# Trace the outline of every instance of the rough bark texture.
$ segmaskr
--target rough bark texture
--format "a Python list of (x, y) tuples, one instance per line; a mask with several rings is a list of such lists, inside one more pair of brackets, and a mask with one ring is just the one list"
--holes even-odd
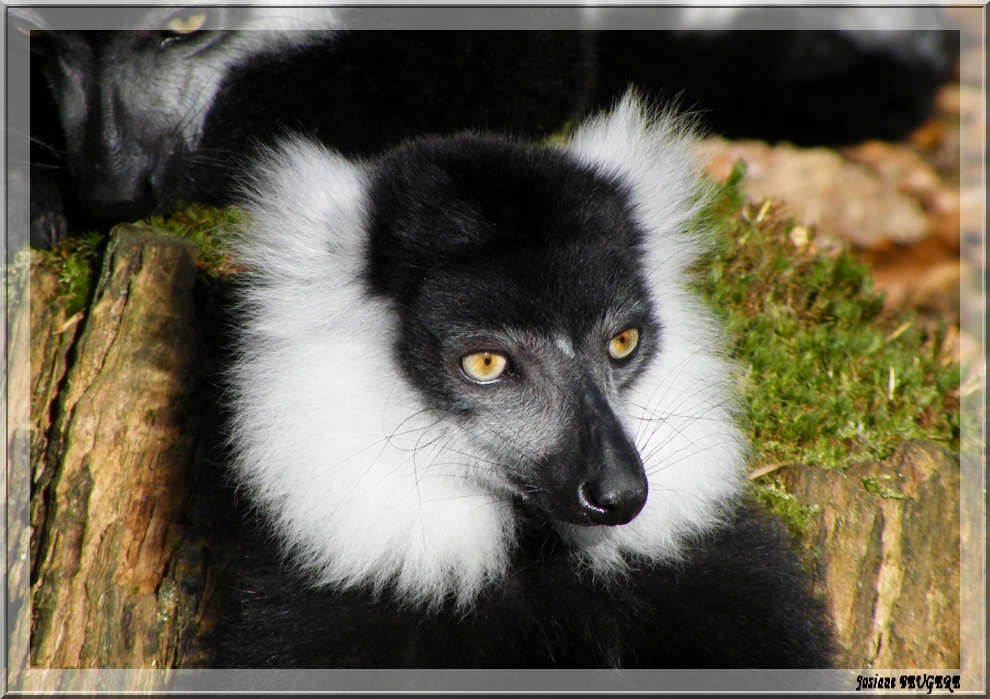
[(811, 532), (818, 588), (828, 596), (840, 641), (846, 652), (845, 668), (957, 669), (960, 663), (959, 606), (960, 594), (959, 463), (939, 447), (921, 442), (908, 442), (884, 462), (851, 466), (844, 474), (813, 469), (795, 469), (784, 475), (788, 490), (802, 502), (820, 505)]
[[(196, 506), (211, 485), (203, 479), (204, 461), (209, 446), (198, 411), (196, 377), (202, 349), (193, 299), (198, 247), (193, 243), (147, 227), (119, 226), (111, 235), (92, 304), (79, 322), (71, 324), (58, 304), (35, 303), (32, 315), (32, 420), (36, 429), (32, 447), (32, 581), (33, 617), (30, 647), (31, 666), (62, 668), (155, 668), (204, 666), (209, 661), (201, 640), (217, 616), (213, 596), (225, 555), (209, 537)], [(32, 276), (34, 299), (50, 298), (54, 281), (38, 269)]]
[[(30, 328), (31, 332), (30, 349), (31, 391), (30, 395), (32, 474), (31, 482), (42, 489), (51, 477), (51, 469), (47, 467), (46, 453), (52, 418), (60, 388), (64, 383), (70, 351), (75, 343), (84, 313), (80, 312), (70, 317), (66, 309), (67, 299), (57, 296), (57, 276), (46, 266), (35, 262), (30, 269)], [(31, 522), (45, 522), (45, 499), (32, 498)], [(32, 561), (36, 560), (39, 537), (32, 537), (30, 555)]]

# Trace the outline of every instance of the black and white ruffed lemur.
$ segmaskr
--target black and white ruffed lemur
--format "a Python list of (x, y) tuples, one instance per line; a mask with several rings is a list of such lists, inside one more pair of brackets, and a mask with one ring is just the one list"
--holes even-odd
[(673, 116), (652, 114), (630, 95), (612, 111), (580, 126), (565, 145), (531, 145), (481, 134), (411, 140), (374, 160), (354, 161), (307, 140), (289, 140), (263, 158), (247, 191), (250, 223), (230, 242), (235, 259), (248, 270), (241, 281), (237, 359), (230, 372), (235, 477), (264, 522), (249, 553), (237, 598), (220, 633), (218, 666), (262, 668), (631, 668), (828, 668), (834, 651), (829, 621), (779, 526), (744, 499), (746, 442), (733, 418), (732, 365), (723, 357), (719, 325), (689, 286), (689, 270), (704, 245), (693, 222), (705, 199), (692, 166), (690, 130)]

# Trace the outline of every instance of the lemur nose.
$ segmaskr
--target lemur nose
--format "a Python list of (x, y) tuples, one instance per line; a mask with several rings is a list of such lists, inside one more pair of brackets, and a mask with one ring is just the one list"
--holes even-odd
[(589, 389), (583, 409), (586, 428), (582, 442), (585, 471), (578, 479), (577, 504), (582, 516), (592, 525), (621, 525), (630, 522), (643, 508), (647, 500), (648, 486), (643, 463), (636, 447), (628, 437), (600, 391)]
[(590, 521), (595, 524), (604, 525), (621, 525), (629, 522), (638, 515), (644, 506), (647, 498), (647, 482), (643, 476), (624, 469), (609, 471), (602, 478), (582, 482), (578, 489), (578, 501)]

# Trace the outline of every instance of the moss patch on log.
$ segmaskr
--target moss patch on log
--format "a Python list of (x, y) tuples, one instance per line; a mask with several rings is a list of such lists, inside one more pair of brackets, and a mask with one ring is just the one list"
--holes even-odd
[[(110, 232), (87, 231), (67, 239), (51, 250), (31, 250), (32, 261), (50, 268), (59, 282), (54, 296), (66, 304), (66, 312), (69, 317), (86, 308), (91, 303), (95, 279)], [(222, 235), (243, 221), (243, 213), (235, 207), (221, 208), (195, 204), (178, 208), (168, 216), (156, 216), (141, 222), (155, 228), (159, 228), (196, 243), (200, 249), (197, 267), (209, 279), (218, 279), (229, 274), (221, 248)]]
[(795, 497), (783, 483), (788, 467), (844, 471), (853, 465), (888, 460), (900, 445), (915, 439), (933, 443), (958, 456), (960, 447), (960, 368), (953, 347), (953, 331), (946, 323), (909, 312), (885, 313), (882, 296), (874, 291), (868, 268), (843, 249), (818, 250), (813, 232), (781, 214), (780, 207), (770, 200), (750, 202), (740, 187), (746, 170), (740, 160), (725, 183), (712, 185), (714, 193), (699, 223), (712, 237), (712, 254), (697, 267), (697, 286), (725, 321), (730, 352), (740, 368), (738, 388), (743, 398), (742, 420), (753, 445), (751, 464), (755, 499), (784, 520), (797, 542), (802, 543), (810, 566), (824, 553), (807, 544), (823, 504)]
[(741, 368), (740, 389), (745, 401), (745, 421), (755, 447), (753, 468), (785, 464), (804, 464), (831, 469), (887, 458), (904, 441), (922, 439), (937, 443), (955, 454), (959, 449), (959, 366), (953, 353), (949, 327), (909, 313), (885, 314), (882, 296), (874, 292), (867, 267), (844, 251), (817, 251), (813, 233), (780, 216), (772, 202), (748, 203), (739, 188), (744, 172), (741, 162), (727, 183), (718, 189), (706, 213), (708, 224), (714, 231), (714, 252), (699, 270), (698, 286), (725, 320), (732, 351)]
[(192, 241), (200, 246), (199, 269), (214, 280), (227, 275), (232, 271), (227, 265), (222, 250), (223, 246), (222, 241), (225, 235), (244, 220), (243, 214), (237, 207), (219, 208), (202, 205), (189, 205), (178, 209), (168, 216), (148, 219), (147, 223), (152, 226), (161, 228), (174, 234)]

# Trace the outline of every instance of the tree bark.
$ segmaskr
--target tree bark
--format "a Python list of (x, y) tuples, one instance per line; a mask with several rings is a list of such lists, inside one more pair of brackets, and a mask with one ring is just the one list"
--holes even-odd
[[(94, 297), (83, 318), (67, 318), (62, 304), (32, 303), (32, 420), (33, 424), (31, 521), (32, 595), (31, 665), (52, 668), (159, 668), (208, 666), (209, 652), (202, 642), (218, 613), (215, 594), (232, 548), (219, 540), (225, 530), (210, 531), (198, 509), (211, 487), (206, 461), (212, 446), (196, 403), (201, 388), (195, 385), (203, 350), (193, 296), (199, 248), (191, 242), (145, 226), (120, 226), (111, 234)], [(42, 269), (32, 269), (32, 296), (38, 300), (52, 298), (54, 279)]]
[(843, 667), (855, 668), (928, 669), (958, 669), (960, 665), (959, 605), (960, 581), (959, 463), (938, 446), (922, 442), (907, 442), (884, 462), (854, 465), (843, 473), (813, 469), (792, 469), (783, 477), (788, 490), (803, 503), (820, 505), (812, 525), (811, 540), (817, 590), (827, 596), (840, 642), (844, 649)]

